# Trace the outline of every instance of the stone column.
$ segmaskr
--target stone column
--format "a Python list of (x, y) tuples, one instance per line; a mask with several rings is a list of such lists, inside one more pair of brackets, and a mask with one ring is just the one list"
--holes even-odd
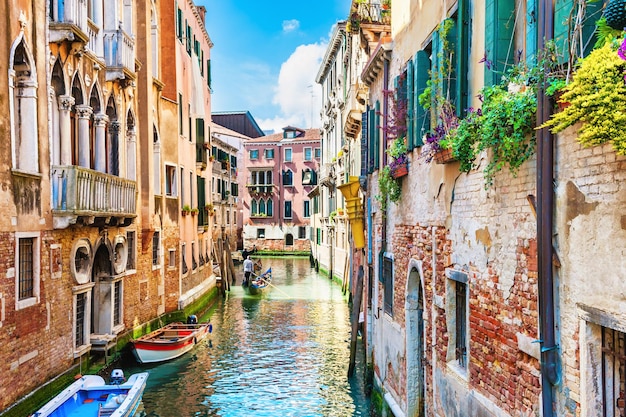
[(110, 153), (109, 164), (109, 168), (108, 172), (113, 175), (120, 176), (120, 155), (119, 134), (121, 126), (120, 122), (116, 120), (109, 122)]
[(78, 165), (87, 168), (91, 168), (90, 164), (91, 148), (90, 150), (91, 135), (89, 123), (93, 110), (90, 106), (82, 105), (78, 105), (76, 108), (78, 119)]
[(71, 96), (58, 96), (59, 114), (59, 123), (60, 145), (60, 165), (72, 165), (71, 121), (70, 111), (76, 100)]
[(94, 116), (95, 134), (95, 147), (94, 151), (95, 155), (95, 164), (94, 169), (105, 174), (107, 171), (107, 165), (106, 130), (106, 126), (109, 119), (105, 114), (98, 114)]

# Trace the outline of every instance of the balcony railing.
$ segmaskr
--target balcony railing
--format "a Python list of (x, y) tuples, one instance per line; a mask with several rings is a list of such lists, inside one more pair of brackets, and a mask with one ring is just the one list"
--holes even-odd
[(105, 217), (134, 217), (136, 213), (136, 182), (115, 176), (76, 166), (52, 166), (52, 208), (55, 215), (67, 215)]
[(260, 193), (273, 193), (274, 189), (274, 185), (270, 184), (247, 184), (246, 187), (248, 188), (248, 192), (251, 194)]
[(381, 5), (381, 2), (376, 0), (371, 0), (369, 1), (353, 2), (353, 8), (352, 19), (356, 18), (361, 22), (390, 24), (390, 9), (388, 5)]
[(110, 31), (104, 31), (104, 56), (107, 67), (107, 80), (124, 79), (127, 75), (134, 79), (135, 67), (135, 55), (134, 46), (135, 42), (133, 38), (121, 29)]
[(89, 38), (88, 45), (88, 49), (94, 54), (98, 57), (102, 57), (103, 53), (102, 50), (102, 44), (99, 40), (98, 37), (100, 29), (95, 23), (88, 19), (88, 29), (87, 33)]
[(208, 153), (206, 148), (205, 143), (196, 143), (196, 167), (203, 170), (206, 169), (208, 160)]
[(53, 42), (67, 40), (73, 41), (77, 40), (88, 41), (88, 27), (87, 0), (50, 0), (50, 18), (51, 22), (50, 26), (51, 32), (50, 40)]

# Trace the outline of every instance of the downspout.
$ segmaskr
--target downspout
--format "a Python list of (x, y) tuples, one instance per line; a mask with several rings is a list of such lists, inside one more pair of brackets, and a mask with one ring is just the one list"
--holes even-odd
[[(553, 269), (552, 264), (553, 247), (552, 242), (554, 201), (553, 180), (554, 173), (553, 168), (554, 157), (553, 144), (553, 136), (547, 128), (538, 130), (537, 151), (537, 181), (536, 185), (538, 194), (537, 215), (538, 263), (538, 295), (541, 356), (542, 404), (543, 417), (555, 417), (554, 403), (555, 392), (554, 387), (559, 381), (557, 366), (557, 354), (558, 348), (555, 335), (555, 297)], [(554, 32), (553, 22), (554, 18), (553, 0), (541, 0), (538, 27), (538, 51), (544, 50), (546, 41), (553, 40)], [(538, 89), (537, 112), (537, 125), (541, 125), (549, 119), (551, 112), (551, 104), (550, 99), (545, 93), (545, 81)]]
[[(388, 123), (388, 116), (389, 94), (387, 93), (389, 89), (389, 61), (386, 56), (383, 61), (383, 92), (382, 129), (383, 134), (382, 141), (382, 167), (387, 166), (387, 154), (385, 153), (388, 137), (387, 133)], [(387, 247), (387, 209), (381, 214), (383, 215), (382, 228), (381, 232), (382, 234), (381, 256), (386, 251)], [(382, 263), (381, 263), (378, 270), (382, 272)]]

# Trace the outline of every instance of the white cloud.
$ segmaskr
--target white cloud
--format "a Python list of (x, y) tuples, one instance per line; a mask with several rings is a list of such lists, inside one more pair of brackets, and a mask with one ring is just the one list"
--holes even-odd
[(288, 33), (294, 31), (298, 29), (300, 25), (299, 21), (295, 19), (291, 19), (293, 20), (286, 20), (282, 22), (282, 27), (284, 32)]
[(326, 43), (315, 43), (317, 44), (299, 45), (289, 58), (282, 64), (277, 84), (272, 102), (280, 107), (280, 115), (270, 119), (261, 120), (259, 124), (263, 130), (273, 129), (277, 131), (288, 125), (304, 128), (320, 127), (319, 114), (321, 107), (321, 87), (315, 80), (327, 47)]

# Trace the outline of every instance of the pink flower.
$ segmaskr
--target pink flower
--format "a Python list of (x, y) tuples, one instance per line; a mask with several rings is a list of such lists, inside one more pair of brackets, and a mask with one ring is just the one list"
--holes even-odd
[(618, 52), (618, 55), (621, 59), (626, 61), (626, 36), (618, 49), (617, 54)]

